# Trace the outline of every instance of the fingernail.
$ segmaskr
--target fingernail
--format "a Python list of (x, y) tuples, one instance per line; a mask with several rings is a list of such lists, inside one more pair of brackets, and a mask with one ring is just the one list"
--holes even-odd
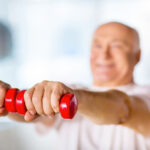
[(37, 114), (32, 110), (31, 110), (28, 112), (32, 115), (33, 115)]
[(51, 119), (55, 118), (54, 117), (54, 115), (49, 115), (48, 117)]
[(47, 116), (51, 119), (52, 119), (52, 116)]

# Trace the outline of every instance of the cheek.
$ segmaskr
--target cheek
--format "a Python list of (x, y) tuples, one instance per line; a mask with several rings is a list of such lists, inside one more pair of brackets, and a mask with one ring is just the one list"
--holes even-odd
[(98, 56), (98, 55), (94, 50), (92, 53), (91, 51), (90, 61), (91, 65), (95, 63)]
[(123, 53), (119, 53), (119, 52), (115, 55), (114, 56), (114, 60), (117, 67), (119, 69), (123, 71), (123, 67), (125, 69), (128, 69), (130, 66), (130, 58), (127, 54)]

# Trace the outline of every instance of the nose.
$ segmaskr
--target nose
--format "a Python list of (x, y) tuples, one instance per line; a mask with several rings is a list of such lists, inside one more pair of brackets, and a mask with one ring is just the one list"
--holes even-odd
[(99, 55), (101, 58), (102, 59), (106, 59), (110, 58), (110, 51), (109, 46), (106, 46), (102, 48)]

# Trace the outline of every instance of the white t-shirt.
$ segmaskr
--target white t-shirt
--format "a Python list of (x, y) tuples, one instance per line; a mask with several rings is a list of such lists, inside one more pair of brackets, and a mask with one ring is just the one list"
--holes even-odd
[[(59, 118), (56, 122), (55, 127), (56, 125), (56, 130), (58, 134), (58, 144), (57, 146), (59, 150), (150, 150), (150, 138), (147, 138), (139, 134), (128, 128), (124, 127), (120, 125), (97, 125), (90, 121), (84, 117), (78, 114), (77, 113), (73, 120), (66, 120)], [(134, 84), (131, 84), (114, 88), (123, 91), (129, 95), (133, 95), (141, 97), (148, 106), (150, 110), (150, 87), (146, 86), (139, 86)], [(104, 91), (109, 89), (111, 89), (106, 87), (106, 88), (97, 87), (91, 86), (93, 87), (89, 87), (89, 90), (98, 91)]]

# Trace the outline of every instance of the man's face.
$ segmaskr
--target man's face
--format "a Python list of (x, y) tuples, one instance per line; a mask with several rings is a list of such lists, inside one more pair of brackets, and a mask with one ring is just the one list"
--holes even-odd
[(135, 39), (135, 36), (132, 31), (125, 27), (118, 25), (105, 25), (101, 27), (95, 32), (95, 33), (92, 44), (91, 55), (90, 59), (92, 75), (93, 75), (93, 80), (95, 85), (109, 86), (113, 86), (125, 84), (128, 84), (132, 79), (133, 70), (135, 65), (138, 61), (139, 57), (137, 52), (140, 52), (135, 48), (138, 47), (134, 44), (138, 44), (137, 43)]

